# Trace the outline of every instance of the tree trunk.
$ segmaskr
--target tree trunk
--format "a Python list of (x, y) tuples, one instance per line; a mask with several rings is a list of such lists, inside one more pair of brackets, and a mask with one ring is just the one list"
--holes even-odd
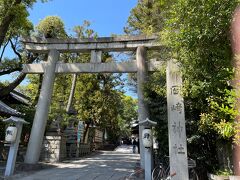
[(20, 67), (15, 67), (17, 68), (12, 68), (4, 71), (0, 71), (0, 76), (5, 75), (12, 73), (16, 71), (20, 71), (23, 69)]
[(87, 136), (87, 131), (88, 133), (90, 123), (87, 123), (87, 125), (84, 131), (83, 137), (83, 141), (84, 143), (88, 141), (86, 141), (87, 139), (86, 140)]
[(73, 74), (72, 84), (70, 93), (67, 106), (66, 111), (67, 113), (71, 113), (72, 108), (72, 104), (74, 96), (75, 89), (76, 85), (77, 78), (77, 74)]

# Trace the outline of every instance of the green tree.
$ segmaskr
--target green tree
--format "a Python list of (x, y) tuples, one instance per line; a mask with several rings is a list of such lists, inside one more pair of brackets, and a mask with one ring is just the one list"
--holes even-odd
[[(36, 1), (37, 0), (13, 0), (15, 1), (7, 0), (1, 0), (0, 3), (0, 46), (1, 50), (0, 63), (0, 76), (12, 73), (21, 71), (23, 63), (30, 63), (36, 60), (37, 56), (33, 54), (27, 53), (29, 54), (23, 53), (23, 49), (19, 45), (19, 35), (29, 35), (30, 31), (33, 30), (33, 26), (31, 22), (27, 18), (29, 14), (28, 13), (27, 8), (31, 8)], [(7, 95), (22, 82), (26, 75), (22, 73), (20, 73), (13, 82), (6, 84), (0, 84), (0, 99)], [(5, 50), (9, 43), (13, 51), (16, 55), (16, 58), (11, 59), (3, 58)]]
[(46, 38), (66, 38), (67, 34), (66, 34), (63, 21), (57, 16), (48, 16), (41, 20), (40, 22), (37, 26), (36, 28), (38, 32), (38, 36), (41, 35), (42, 35)]
[[(185, 100), (188, 142), (190, 154), (197, 158), (198, 161), (202, 163), (202, 167), (213, 168), (214, 165), (218, 166), (217, 161), (216, 152), (219, 148), (215, 146), (215, 141), (231, 142), (234, 132), (234, 119), (236, 115), (234, 108), (236, 95), (233, 91), (230, 83), (233, 73), (233, 69), (231, 64), (232, 54), (230, 44), (229, 29), (233, 11), (239, 2), (238, 0), (231, 1), (217, 0), (211, 1), (199, 0), (195, 1), (191, 0), (184, 0), (167, 2), (163, 0), (159, 1), (154, 1), (142, 0), (132, 11), (128, 23), (132, 32), (136, 31), (147, 34), (152, 33), (157, 33), (162, 44), (169, 48), (168, 51), (163, 52), (165, 58), (175, 58), (180, 62), (184, 80), (184, 90), (183, 92)], [(150, 90), (157, 93), (158, 95), (163, 96), (161, 88), (157, 89), (153, 86)], [(205, 148), (206, 152), (199, 148), (192, 148), (191, 143)], [(156, 22), (155, 18), (161, 19), (157, 26), (154, 22)], [(159, 11), (158, 15), (154, 15), (157, 10)], [(146, 17), (146, 12), (151, 15)], [(150, 81), (155, 81), (153, 77)]]
[(198, 99), (194, 105), (198, 108), (201, 108), (201, 125), (206, 124), (205, 128), (209, 127), (217, 132), (220, 138), (231, 138), (233, 135), (233, 121), (236, 114), (234, 110), (234, 104), (235, 94), (231, 91), (230, 81), (232, 78), (233, 72), (231, 63), (232, 55), (230, 44), (229, 30), (232, 14), (238, 2), (238, 1), (225, 2), (221, 0), (207, 2), (205, 1), (178, 1), (172, 8), (170, 14), (170, 18), (166, 24), (163, 38), (166, 38), (166, 43), (174, 50), (170, 53), (181, 62), (185, 80), (185, 96), (191, 99)]
[(163, 29), (164, 23), (168, 16), (168, 10), (175, 1), (169, 1), (161, 0), (157, 1), (151, 0), (142, 0), (138, 2), (137, 6), (132, 9), (130, 15), (128, 19), (127, 25), (124, 29), (127, 34), (137, 34), (141, 33), (148, 34), (159, 33), (159, 31)]
[[(33, 29), (33, 25), (28, 19), (29, 14), (27, 10), (28, 8), (32, 8), (32, 5), (37, 1), (35, 0), (0, 0), (0, 76), (7, 75), (13, 73), (17, 73), (17, 75), (13, 81), (5, 82), (6, 83), (0, 82), (0, 100), (3, 99), (25, 79), (26, 75), (27, 74), (19, 73), (22, 69), (22, 63), (30, 63), (37, 59), (38, 56), (36, 54), (26, 53), (22, 48), (19, 42), (19, 36), (29, 35)], [(20, 111), (26, 113), (25, 118), (28, 122), (32, 121), (34, 112), (32, 107), (27, 107), (23, 105), (18, 105), (14, 107)], [(5, 51), (8, 45), (11, 48), (16, 57), (12, 59), (5, 57)], [(29, 125), (23, 127), (23, 135), (28, 131)], [(0, 127), (3, 133), (5, 132), (5, 124), (1, 123)], [(4, 137), (3, 134), (1, 134), (1, 137)]]

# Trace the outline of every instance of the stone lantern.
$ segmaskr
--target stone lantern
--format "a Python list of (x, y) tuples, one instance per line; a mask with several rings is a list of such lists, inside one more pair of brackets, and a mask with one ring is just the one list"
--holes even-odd
[(145, 148), (144, 154), (145, 162), (145, 180), (151, 180), (151, 175), (153, 163), (152, 149), (153, 141), (152, 131), (152, 127), (157, 125), (157, 122), (152, 121), (148, 118), (145, 119), (147, 120), (140, 121), (139, 124), (140, 125), (144, 127), (144, 128), (142, 132), (142, 139), (143, 145)]
[(19, 144), (21, 135), (22, 129), (23, 124), (29, 124), (23, 119), (18, 117), (12, 116), (9, 118), (2, 121), (9, 123), (14, 123), (16, 126), (17, 127), (9, 126), (6, 131), (6, 135), (5, 139), (12, 144), (10, 144), (10, 149), (9, 151), (7, 163), (5, 172), (5, 176), (9, 176), (13, 174), (15, 167), (16, 160), (18, 149)]

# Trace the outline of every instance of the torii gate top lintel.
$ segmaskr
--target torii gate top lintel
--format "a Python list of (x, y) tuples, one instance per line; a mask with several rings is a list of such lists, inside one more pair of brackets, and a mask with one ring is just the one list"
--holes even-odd
[(88, 52), (92, 50), (96, 50), (108, 52), (111, 51), (115, 52), (122, 51), (132, 51), (136, 50), (137, 47), (142, 46), (143, 46), (149, 49), (158, 49), (162, 46), (157, 42), (157, 36), (150, 36), (140, 35), (138, 36), (125, 36), (109, 37), (89, 38), (79, 39), (75, 38), (61, 39), (44, 38), (30, 37), (23, 37), (21, 41), (22, 41), (25, 46), (25, 49), (31, 52), (45, 53), (52, 49), (56, 49), (60, 52)]

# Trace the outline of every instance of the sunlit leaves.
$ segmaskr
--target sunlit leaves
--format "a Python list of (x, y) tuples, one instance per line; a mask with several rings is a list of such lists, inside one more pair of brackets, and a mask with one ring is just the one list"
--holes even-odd
[(41, 20), (40, 22), (36, 28), (37, 29), (39, 33), (44, 35), (44, 37), (49, 38), (62, 38), (66, 37), (66, 33), (64, 28), (64, 24), (62, 20), (57, 16), (48, 16)]
[[(213, 128), (222, 138), (228, 138), (232, 137), (234, 131), (233, 120), (236, 116), (236, 112), (234, 109), (234, 101), (235, 95), (228, 82), (232, 79), (233, 73), (233, 69), (231, 64), (232, 54), (230, 45), (229, 28), (232, 17), (232, 13), (239, 1), (211, 0), (212, 1), (200, 0), (180, 0), (174, 3), (169, 13), (169, 17), (167, 20), (162, 33), (165, 43), (173, 49), (172, 53), (176, 59), (182, 63), (182, 68), (184, 79), (184, 92), (186, 99), (192, 101), (192, 104), (202, 112), (199, 126), (201, 130)], [(224, 122), (228, 128), (224, 129), (223, 126)], [(191, 100), (199, 100), (195, 102)]]
[(234, 109), (235, 104), (236, 100), (236, 95), (234, 91), (229, 90), (225, 90), (225, 95), (224, 93), (222, 97), (212, 96), (207, 99), (208, 101), (208, 106), (206, 109), (206, 113), (201, 114), (200, 116), (199, 129), (204, 132), (207, 132), (212, 129), (216, 131), (222, 139), (223, 138), (228, 139), (233, 137), (236, 132), (234, 120), (237, 114), (237, 110)]
[(79, 26), (75, 26), (73, 30), (76, 34), (77, 38), (87, 38), (85, 37), (91, 38), (95, 38), (97, 37), (97, 33), (93, 31), (95, 30), (91, 29), (90, 28), (90, 22), (85, 20), (83, 23), (83, 25)]

